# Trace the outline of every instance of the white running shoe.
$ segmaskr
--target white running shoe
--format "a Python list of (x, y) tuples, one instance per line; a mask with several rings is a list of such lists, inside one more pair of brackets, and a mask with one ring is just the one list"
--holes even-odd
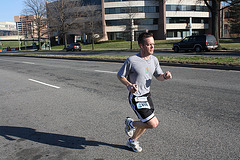
[(131, 141), (129, 138), (126, 145), (130, 148), (135, 152), (142, 152), (142, 147), (139, 146), (139, 142), (137, 141)]
[(127, 117), (125, 121), (126, 126), (125, 129), (125, 133), (130, 137), (132, 137), (134, 133), (135, 129), (135, 127), (133, 127), (129, 124), (135, 120), (131, 119), (133, 118)]

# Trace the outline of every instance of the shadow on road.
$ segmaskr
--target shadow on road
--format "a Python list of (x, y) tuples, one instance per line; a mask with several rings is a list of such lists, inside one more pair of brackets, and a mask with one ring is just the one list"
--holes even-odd
[(19, 140), (24, 140), (24, 139), (40, 143), (45, 144), (62, 147), (66, 148), (77, 149), (85, 149), (85, 147), (90, 146), (96, 146), (103, 145), (125, 150), (129, 150), (126, 146), (113, 144), (102, 142), (90, 140), (86, 140), (86, 138), (66, 135), (55, 134), (51, 133), (37, 132), (35, 129), (22, 127), (4, 126), (0, 126), (0, 136), (2, 136), (8, 140), (12, 141), (14, 140), (18, 140), (11, 137), (11, 136), (18, 137), (21, 139)]

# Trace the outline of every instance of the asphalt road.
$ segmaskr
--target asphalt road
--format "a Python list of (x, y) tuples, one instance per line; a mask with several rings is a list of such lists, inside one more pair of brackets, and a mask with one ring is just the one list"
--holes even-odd
[(116, 79), (116, 73), (122, 64), (118, 63), (110, 63), (33, 58), (20, 57), (8, 57), (0, 56), (0, 63), (0, 105), (0, 160), (48, 159), (46, 160), (78, 159), (167, 159), (171, 160), (176, 159), (223, 159), (240, 159), (240, 87), (239, 83), (240, 71), (232, 71), (173, 67), (163, 66), (163, 71), (171, 70), (174, 79), (163, 82), (152, 81), (152, 95), (160, 125), (155, 129), (147, 131), (139, 140), (143, 149), (143, 153), (134, 153), (125, 146), (127, 138), (124, 132), (124, 119), (128, 116), (137, 119), (127, 101), (127, 89)]

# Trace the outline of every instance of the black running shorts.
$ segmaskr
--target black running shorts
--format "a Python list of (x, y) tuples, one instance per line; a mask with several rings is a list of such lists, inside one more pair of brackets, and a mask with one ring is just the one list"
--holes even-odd
[(135, 96), (130, 92), (129, 95), (129, 102), (132, 108), (140, 120), (145, 123), (146, 122), (147, 122), (153, 118), (155, 117), (154, 112), (154, 108), (153, 103), (151, 98), (151, 94), (149, 93), (139, 97)]

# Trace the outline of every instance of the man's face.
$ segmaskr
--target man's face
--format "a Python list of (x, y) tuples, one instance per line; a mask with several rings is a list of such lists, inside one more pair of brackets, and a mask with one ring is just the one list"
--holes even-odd
[(144, 53), (146, 56), (151, 55), (152, 55), (154, 51), (154, 47), (155, 43), (154, 42), (154, 38), (153, 37), (149, 37), (144, 39), (144, 43), (142, 45), (142, 49)]

